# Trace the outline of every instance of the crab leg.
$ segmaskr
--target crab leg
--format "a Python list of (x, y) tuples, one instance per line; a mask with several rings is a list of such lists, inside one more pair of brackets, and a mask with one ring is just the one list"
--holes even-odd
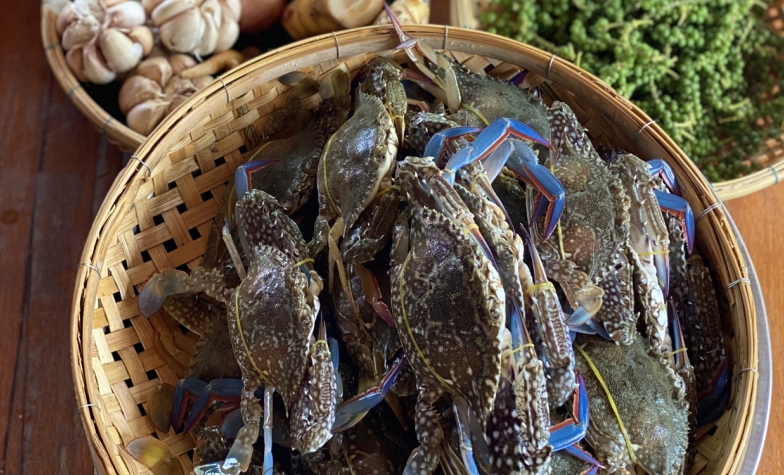
[(378, 385), (361, 394), (356, 396), (341, 404), (337, 411), (332, 429), (333, 432), (342, 432), (356, 425), (367, 413), (371, 409), (381, 403), (397, 379), (406, 361), (405, 356), (393, 365)]
[(235, 182), (235, 191), (237, 199), (241, 199), (244, 195), (252, 189), (252, 175), (257, 171), (264, 168), (269, 165), (280, 162), (278, 159), (271, 159), (269, 160), (257, 160), (242, 164), (236, 169), (234, 178)]
[(550, 442), (555, 452), (564, 449), (577, 443), (585, 437), (588, 428), (589, 416), (589, 410), (588, 397), (582, 376), (579, 372), (576, 372), (577, 378), (577, 385), (574, 391), (574, 396), (572, 408), (572, 417), (550, 428)]
[[(194, 293), (203, 291), (212, 297), (221, 300), (225, 300), (225, 296), (216, 290), (223, 287), (222, 282), (223, 278), (219, 271), (215, 270), (208, 271), (201, 267), (195, 267), (190, 274), (183, 271), (172, 269), (166, 269), (151, 278), (145, 286), (139, 296), (138, 305), (142, 315), (149, 317), (161, 308), (168, 297), (179, 294)], [(214, 292), (208, 292), (211, 288)]]
[(401, 44), (396, 47), (395, 50), (404, 50), (420, 71), (442, 87), (444, 86), (444, 81), (429, 69), (426, 64), (420, 64), (426, 59), (434, 64), (439, 63), (435, 51), (430, 46), (419, 40), (412, 37), (405, 33), (399, 20), (389, 6), (384, 4), (385, 9), (393, 26), (399, 37)]
[(273, 438), (273, 412), (272, 405), (273, 403), (274, 387), (265, 387), (264, 402), (264, 410), (263, 433), (264, 440), (263, 473), (264, 475), (273, 474), (273, 458), (271, 450), (272, 450)]
[(700, 427), (718, 419), (724, 412), (729, 401), (730, 393), (729, 379), (730, 363), (730, 358), (726, 357), (722, 362), (714, 375), (713, 379), (709, 388), (703, 391), (698, 394), (697, 411), (697, 425)]
[(682, 222), (682, 226), (689, 253), (692, 253), (695, 239), (695, 230), (696, 228), (694, 216), (690, 206), (684, 199), (678, 196), (657, 190), (655, 190), (656, 197), (662, 210), (667, 212), (679, 218)]
[(187, 401), (187, 395), (196, 396), (193, 406), (182, 432), (188, 432), (204, 415), (213, 402), (220, 401), (230, 401), (239, 399), (242, 388), (242, 381), (235, 379), (216, 379), (207, 384), (202, 381), (191, 378), (184, 378), (178, 383), (175, 389), (172, 416), (172, 426), (176, 429), (182, 425)]
[[(261, 387), (260, 381), (253, 378), (245, 381), (242, 390), (240, 406), (244, 425), (239, 431), (235, 440), (226, 458), (220, 467), (224, 474), (239, 475), (240, 472), (247, 471), (251, 461), (252, 445), (258, 438), (259, 428), (262, 416), (262, 409), (251, 387)], [(265, 428), (265, 454), (264, 473), (271, 473), (272, 465), (271, 454), (268, 466), (267, 461), (267, 448), (271, 449), (272, 442), (271, 427), (273, 387), (265, 387), (265, 409), (264, 414)], [(269, 434), (267, 434), (267, 421), (268, 417), (270, 421)]]
[(470, 475), (479, 475), (479, 470), (474, 459), (472, 439), (469, 433), (469, 409), (465, 400), (460, 397), (455, 397), (453, 402), (455, 418), (458, 429), (462, 459), (465, 467)]
[(671, 192), (681, 197), (681, 192), (677, 180), (673, 171), (669, 164), (661, 159), (652, 159), (647, 162), (649, 167), (651, 176), (654, 177), (660, 177)]
[(573, 444), (573, 445), (565, 447), (563, 451), (579, 459), (591, 464), (591, 468), (588, 469), (582, 472), (580, 475), (596, 475), (598, 471), (601, 466), (597, 460), (587, 452), (581, 448), (578, 444)]

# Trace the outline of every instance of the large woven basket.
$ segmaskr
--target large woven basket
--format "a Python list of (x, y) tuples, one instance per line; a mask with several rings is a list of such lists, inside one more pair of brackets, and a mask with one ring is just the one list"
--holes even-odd
[[(712, 184), (714, 190), (719, 198), (726, 201), (753, 193), (778, 183), (784, 175), (784, 130), (778, 138), (766, 140), (755, 154), (745, 159), (758, 166), (758, 170), (742, 177)], [(450, 24), (466, 28), (476, 29), (481, 27), (479, 18), (481, 14), (491, 8), (490, 0), (450, 0)], [(784, 35), (784, 0), (773, 0), (766, 3), (770, 5), (768, 12), (769, 24), (771, 28)]]
[[(151, 434), (165, 441), (188, 470), (192, 462), (188, 455), (194, 444), (191, 436), (157, 432), (145, 414), (148, 395), (160, 382), (175, 383), (182, 376), (197, 339), (160, 312), (147, 320), (137, 310), (137, 297), (145, 282), (157, 271), (168, 268), (192, 268), (200, 262), (213, 216), (217, 213), (227, 180), (258, 142), (259, 133), (270, 113), (283, 103), (287, 88), (275, 80), (293, 69), (322, 74), (342, 62), (355, 72), (380, 52), (391, 50), (399, 41), (391, 27), (367, 27), (301, 41), (259, 57), (230, 72), (186, 102), (156, 129), (117, 178), (100, 210), (85, 245), (74, 294), (72, 330), (73, 366), (78, 402), (97, 465), (106, 473), (148, 473), (127, 455), (123, 447), (134, 438)], [(642, 127), (650, 120), (642, 111), (618, 97), (599, 80), (570, 64), (534, 48), (484, 32), (430, 25), (405, 27), (409, 33), (436, 48), (444, 48), (472, 71), (507, 77), (523, 68), (546, 79), (542, 87), (548, 100), (556, 98), (570, 104), (595, 140), (620, 146), (645, 158), (662, 157), (673, 166), (685, 196), (699, 217), (697, 244), (714, 273), (735, 366), (730, 408), (711, 431), (700, 436), (695, 473), (735, 473), (746, 450), (757, 386), (754, 369), (757, 363), (756, 315), (746, 267), (726, 216), (699, 171), (657, 126)]]

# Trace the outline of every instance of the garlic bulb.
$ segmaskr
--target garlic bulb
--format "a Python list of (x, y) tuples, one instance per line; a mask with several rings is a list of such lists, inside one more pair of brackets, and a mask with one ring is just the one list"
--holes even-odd
[(56, 26), (61, 38), (61, 44), (66, 52), (67, 62), (77, 79), (98, 84), (105, 84), (114, 80), (118, 73), (125, 73), (137, 66), (143, 57), (151, 51), (154, 41), (152, 31), (145, 25), (146, 13), (141, 3), (135, 0), (74, 0), (63, 8), (58, 16)]
[(141, 62), (130, 77), (126, 79), (119, 93), (119, 106), (122, 113), (126, 115), (127, 125), (132, 129), (144, 135), (148, 135), (159, 123), (166, 116), (190, 96), (213, 81), (213, 76), (204, 76), (192, 79), (181, 78), (178, 74), (182, 71), (196, 65), (196, 61), (188, 55), (176, 54), (169, 57), (157, 57), (149, 58)]
[(160, 40), (170, 51), (203, 56), (227, 50), (236, 42), (239, 34), (240, 0), (143, 0), (143, 4), (154, 25), (158, 27)]

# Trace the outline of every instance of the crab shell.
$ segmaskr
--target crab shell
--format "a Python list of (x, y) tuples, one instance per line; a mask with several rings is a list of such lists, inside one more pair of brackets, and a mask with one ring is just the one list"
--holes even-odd
[(356, 107), (354, 115), (341, 126), (327, 142), (318, 165), (317, 186), (319, 197), (320, 215), (329, 220), (343, 216), (344, 224), (344, 232), (352, 227), (364, 209), (372, 203), (380, 189), (390, 186), (399, 142), (393, 119), (380, 97), (363, 92), (360, 88), (356, 94)]
[[(682, 472), (688, 441), (688, 408), (681, 391), (682, 383), (672, 369), (657, 358), (649, 354), (643, 339), (637, 338), (629, 345), (621, 345), (595, 337), (580, 335), (575, 344), (580, 345), (596, 367), (611, 395), (631, 441), (637, 464), (652, 474), (677, 474)], [(610, 474), (618, 471), (634, 473), (634, 466), (616, 418), (599, 381), (583, 356), (579, 355), (576, 359), (577, 366), (583, 375), (586, 389), (590, 399), (591, 418), (586, 439), (594, 449), (599, 460)]]
[(464, 399), (483, 424), (492, 408), (500, 374), (500, 338), (505, 319), (505, 297), (499, 275), (492, 264), (462, 231), (446, 217), (431, 209), (417, 208), (411, 216), (410, 249), (404, 261), (389, 269), (392, 286), (392, 310), (405, 352), (418, 379)]
[(307, 279), (294, 262), (278, 249), (267, 245), (254, 248), (251, 257), (251, 263), (246, 277), (227, 304), (229, 329), (236, 358), (245, 375), (252, 374), (276, 389), (282, 396), (288, 409), (298, 394), (307, 366), (310, 341), (319, 307), (317, 299), (309, 292)]
[[(481, 76), (470, 71), (451, 58), (445, 57), (448, 61), (441, 61), (441, 65), (448, 65), (445, 72), (447, 87), (455, 87), (459, 89), (461, 107), (471, 107), (460, 110), (467, 112), (461, 115), (464, 125), (483, 127), (500, 118), (511, 118), (526, 124), (545, 137), (550, 136), (550, 125), (548, 120), (547, 109), (541, 98), (509, 82), (490, 76)], [(454, 115), (458, 111), (451, 111)], [(454, 81), (449, 80), (454, 76)], [(472, 111), (477, 111), (480, 115)]]

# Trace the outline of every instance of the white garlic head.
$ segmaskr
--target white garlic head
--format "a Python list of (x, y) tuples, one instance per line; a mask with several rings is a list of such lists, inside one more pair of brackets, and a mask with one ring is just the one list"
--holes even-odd
[(155, 26), (159, 28), (159, 36), (164, 46), (173, 52), (204, 56), (227, 50), (236, 42), (239, 34), (240, 0), (143, 0), (143, 4)]
[(156, 57), (145, 59), (124, 82), (119, 94), (119, 105), (122, 113), (126, 115), (126, 122), (129, 127), (143, 135), (147, 135), (171, 112), (189, 97), (213, 81), (213, 76), (207, 76), (191, 79), (181, 78), (178, 73), (197, 64), (192, 57), (181, 54), (176, 54), (169, 57)]
[(152, 32), (145, 24), (147, 16), (141, 2), (134, 0), (74, 0), (62, 9), (57, 20), (57, 30), (61, 37), (61, 44), (66, 53), (67, 62), (77, 79), (98, 84), (105, 84), (114, 80), (117, 75), (132, 70), (153, 47), (154, 40)]

